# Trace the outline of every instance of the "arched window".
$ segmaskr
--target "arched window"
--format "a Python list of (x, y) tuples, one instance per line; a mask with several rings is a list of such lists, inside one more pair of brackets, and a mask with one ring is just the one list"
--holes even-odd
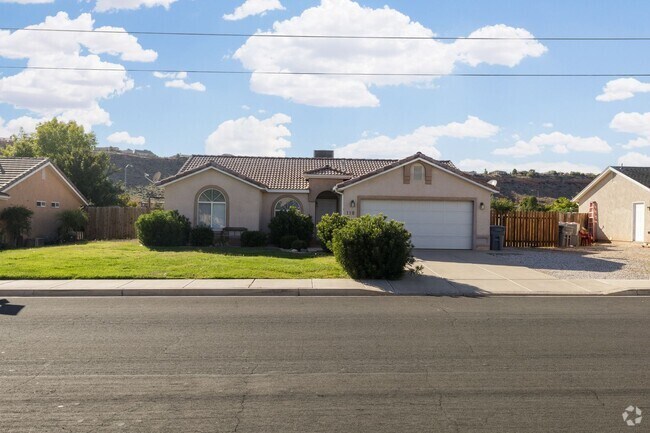
[(202, 225), (210, 227), (216, 231), (222, 230), (226, 225), (226, 199), (223, 193), (215, 189), (209, 189), (202, 192), (198, 199), (197, 221), (198, 225)]
[(424, 178), (424, 167), (420, 164), (417, 164), (413, 165), (413, 172), (412, 176), (414, 181), (419, 182), (423, 180)]
[(273, 214), (275, 215), (281, 211), (286, 211), (293, 207), (297, 208), (300, 211), (302, 211), (302, 207), (299, 201), (291, 197), (283, 197), (276, 202), (274, 208)]

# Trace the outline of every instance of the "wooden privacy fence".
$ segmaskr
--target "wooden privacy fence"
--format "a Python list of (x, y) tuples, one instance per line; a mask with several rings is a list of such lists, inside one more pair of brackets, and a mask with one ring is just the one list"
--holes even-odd
[(496, 225), (505, 226), (505, 246), (510, 247), (553, 247), (558, 245), (559, 239), (559, 222), (576, 222), (585, 227), (587, 222), (588, 214), (532, 211), (519, 211), (503, 213), (491, 211), (491, 224)]
[(148, 209), (135, 207), (89, 207), (87, 209), (89, 220), (84, 237), (87, 240), (104, 240), (127, 239), (136, 239), (135, 222), (139, 216), (148, 212)]

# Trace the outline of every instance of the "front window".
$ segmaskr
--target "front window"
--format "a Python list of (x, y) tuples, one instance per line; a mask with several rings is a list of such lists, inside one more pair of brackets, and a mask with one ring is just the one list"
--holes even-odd
[(199, 196), (198, 203), (197, 224), (210, 227), (216, 231), (222, 230), (226, 224), (226, 200), (223, 193), (215, 189), (208, 189)]
[(414, 181), (422, 181), (422, 180), (424, 176), (424, 168), (421, 164), (417, 164), (413, 166), (413, 177)]
[(288, 211), (292, 207), (294, 207), (301, 211), (302, 209), (300, 202), (293, 198), (289, 197), (285, 197), (277, 201), (274, 208), (274, 215), (281, 211)]

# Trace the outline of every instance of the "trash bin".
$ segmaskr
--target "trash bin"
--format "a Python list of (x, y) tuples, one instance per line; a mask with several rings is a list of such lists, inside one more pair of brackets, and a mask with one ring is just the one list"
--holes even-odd
[(567, 240), (565, 236), (566, 228), (565, 229), (566, 224), (560, 221), (559, 226), (558, 247), (562, 248), (567, 246)]
[(504, 248), (505, 240), (505, 226), (491, 225), (490, 228), (490, 250), (501, 250)]

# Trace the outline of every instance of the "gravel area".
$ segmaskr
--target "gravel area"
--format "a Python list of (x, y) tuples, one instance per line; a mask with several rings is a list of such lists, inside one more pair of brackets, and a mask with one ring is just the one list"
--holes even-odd
[(600, 244), (589, 247), (583, 247), (568, 249), (522, 249), (508, 248), (502, 252), (489, 254), (499, 257), (500, 263), (518, 266), (525, 266), (561, 279), (650, 279), (650, 247), (644, 247), (638, 244), (628, 243), (614, 243), (612, 244)]

